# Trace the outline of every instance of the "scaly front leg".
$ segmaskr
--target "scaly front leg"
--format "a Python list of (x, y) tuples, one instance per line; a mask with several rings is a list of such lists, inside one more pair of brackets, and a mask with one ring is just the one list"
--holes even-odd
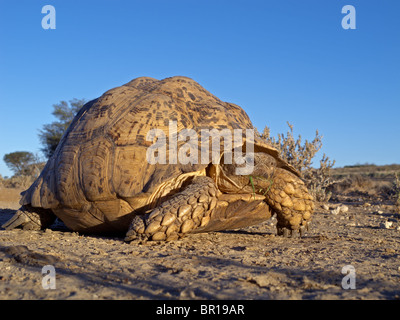
[(266, 195), (266, 201), (277, 214), (277, 231), (278, 235), (291, 236), (296, 232), (300, 232), (300, 236), (303, 236), (308, 227), (314, 208), (313, 198), (309, 193), (305, 185), (302, 180), (291, 173), (283, 169), (277, 168), (274, 174), (272, 183)]
[(168, 241), (175, 240), (194, 230), (199, 227), (205, 226), (210, 221), (210, 216), (216, 205), (218, 192), (215, 183), (211, 178), (204, 176), (194, 177), (189, 185), (156, 208), (148, 214), (141, 216), (135, 216), (125, 237), (125, 241), (131, 241), (135, 239), (154, 240), (164, 240)]

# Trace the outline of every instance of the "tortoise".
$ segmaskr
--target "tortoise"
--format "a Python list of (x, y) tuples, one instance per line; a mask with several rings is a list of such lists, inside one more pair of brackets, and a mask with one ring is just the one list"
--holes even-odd
[[(314, 206), (313, 199), (296, 169), (281, 159), (277, 150), (258, 138), (246, 139), (243, 133), (235, 146), (212, 150), (217, 157), (195, 158), (196, 149), (190, 149), (186, 140), (178, 135), (183, 132), (202, 133), (205, 129), (218, 131), (253, 130), (253, 126), (248, 116), (242, 108), (235, 104), (221, 101), (193, 80), (181, 75), (160, 80), (148, 77), (139, 77), (119, 87), (111, 89), (98, 98), (86, 103), (77, 114), (39, 176), (27, 190), (21, 193), (20, 208), (10, 220), (2, 226), (6, 229), (21, 227), (26, 230), (39, 230), (49, 227), (57, 217), (70, 229), (81, 233), (100, 234), (125, 234), (125, 242), (133, 239), (167, 241), (179, 239), (186, 234), (241, 228), (257, 224), (276, 214), (278, 235), (289, 236), (299, 233), (301, 237), (308, 228)], [(175, 146), (181, 156), (190, 155), (189, 161), (176, 162), (176, 154), (162, 154), (165, 150), (172, 151)], [(248, 163), (252, 163), (252, 172), (238, 175), (238, 169), (245, 167)], [(202, 156), (211, 154), (206, 142), (199, 150), (206, 151)], [(160, 131), (171, 134), (168, 139), (160, 135)], [(236, 150), (242, 157), (230, 157)], [(154, 150), (153, 158), (148, 158), (149, 150)], [(161, 145), (160, 141), (165, 143), (164, 149), (153, 147)], [(218, 140), (221, 147), (223, 139)], [(177, 136), (182, 138), (174, 141)]]

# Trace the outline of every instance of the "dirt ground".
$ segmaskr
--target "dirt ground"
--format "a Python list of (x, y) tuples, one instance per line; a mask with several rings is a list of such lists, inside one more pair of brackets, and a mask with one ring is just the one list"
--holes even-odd
[[(60, 221), (44, 231), (0, 230), (0, 299), (206, 299), (258, 299), (379, 299), (383, 300), (400, 299), (400, 220), (393, 206), (354, 197), (341, 199), (341, 203), (317, 204), (311, 230), (302, 238), (284, 238), (276, 235), (274, 218), (259, 225), (240, 230), (190, 235), (178, 241), (170, 242), (125, 243), (122, 238), (114, 237), (84, 236), (67, 230)], [(0, 225), (8, 220), (18, 207), (17, 197), (9, 195), (8, 200), (0, 202)], [(42, 274), (42, 268), (47, 265), (53, 266), (55, 274), (55, 289), (43, 289), (43, 283), (51, 274)], [(350, 275), (342, 274), (342, 268), (349, 265), (355, 267)], [(349, 211), (336, 209), (341, 205), (346, 205)]]

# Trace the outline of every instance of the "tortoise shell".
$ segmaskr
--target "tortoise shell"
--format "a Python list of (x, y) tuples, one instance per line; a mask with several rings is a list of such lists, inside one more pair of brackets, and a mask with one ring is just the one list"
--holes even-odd
[[(188, 164), (158, 164), (150, 164), (146, 157), (146, 151), (153, 142), (146, 139), (147, 133), (154, 128), (168, 133), (170, 121), (175, 121), (177, 132), (187, 129), (192, 129), (199, 133), (201, 129), (253, 129), (251, 121), (243, 109), (234, 104), (221, 101), (190, 78), (178, 76), (161, 80), (145, 77), (141, 77), (106, 92), (100, 97), (85, 104), (75, 118), (63, 136), (54, 154), (49, 160), (41, 174), (28, 190), (22, 194), (21, 204), (52, 210), (69, 227), (78, 231), (101, 231), (111, 229), (126, 230), (133, 214), (145, 209), (150, 195), (160, 184), (182, 174), (201, 170), (207, 167), (208, 163)], [(277, 150), (261, 143), (260, 148), (278, 158)], [(178, 147), (186, 141), (178, 141)]]

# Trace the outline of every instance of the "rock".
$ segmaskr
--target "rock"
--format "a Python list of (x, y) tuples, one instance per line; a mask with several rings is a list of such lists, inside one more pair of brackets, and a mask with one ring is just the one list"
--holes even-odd
[(332, 214), (336, 215), (340, 213), (344, 213), (348, 212), (349, 208), (348, 207), (344, 205), (341, 205), (332, 210), (331, 211)]
[(188, 288), (185, 288), (184, 290), (180, 292), (180, 297), (178, 298), (183, 299), (195, 299), (196, 297), (195, 292), (192, 290)]
[(393, 223), (392, 221), (384, 221), (386, 222), (381, 222), (380, 224), (380, 228), (386, 229), (390, 229), (392, 227)]
[(331, 214), (336, 215), (338, 215), (340, 211), (340, 207), (336, 207), (338, 208), (331, 210)]
[(270, 283), (270, 280), (268, 276), (262, 275), (257, 275), (259, 276), (255, 276), (248, 279), (251, 282), (255, 283), (260, 287), (269, 287)]
[(260, 287), (268, 287), (270, 288), (272, 286), (277, 287), (275, 286), (281, 285), (284, 276), (278, 273), (271, 271), (270, 271), (265, 274), (263, 274), (252, 276), (247, 278), (248, 281), (256, 284)]
[(327, 204), (323, 204), (322, 207), (323, 209), (329, 211), (330, 209), (330, 208)]

